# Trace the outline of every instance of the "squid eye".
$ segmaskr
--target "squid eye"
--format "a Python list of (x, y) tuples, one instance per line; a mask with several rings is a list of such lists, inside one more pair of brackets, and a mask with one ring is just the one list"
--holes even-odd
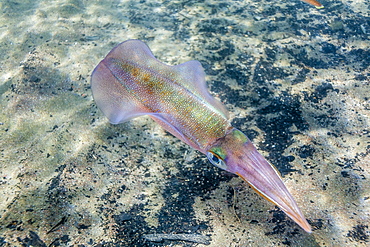
[(211, 152), (207, 152), (207, 157), (210, 162), (214, 165), (220, 168), (226, 170), (227, 168), (227, 166), (223, 159), (221, 158), (216, 154)]

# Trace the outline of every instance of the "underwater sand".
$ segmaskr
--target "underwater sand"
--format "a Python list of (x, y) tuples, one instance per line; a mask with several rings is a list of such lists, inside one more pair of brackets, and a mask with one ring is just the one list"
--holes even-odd
[[(369, 1), (323, 1), (325, 8), (319, 10), (298, 0), (284, 1), (144, 1), (82, 1), (1, 0), (0, 8), (0, 246), (205, 246), (368, 246), (370, 241), (370, 39)], [(245, 132), (283, 175), (284, 181), (313, 228), (313, 234), (307, 234), (276, 207), (258, 195), (240, 178), (212, 166), (205, 157), (163, 130), (149, 118), (141, 117), (120, 125), (111, 125), (94, 104), (90, 89), (90, 75), (95, 66), (118, 43), (133, 38), (145, 41), (159, 60), (172, 65), (195, 59), (200, 61), (205, 69), (210, 91), (226, 105), (230, 112), (233, 126)], [(204, 243), (175, 240), (151, 241), (148, 234), (196, 234), (208, 239)]]

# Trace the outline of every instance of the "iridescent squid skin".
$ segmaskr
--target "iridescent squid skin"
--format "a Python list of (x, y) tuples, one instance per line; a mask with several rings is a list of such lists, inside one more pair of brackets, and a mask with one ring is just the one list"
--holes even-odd
[(165, 129), (172, 134), (195, 149), (207, 155), (210, 162), (220, 168), (238, 175), (262, 196), (276, 205), (307, 232), (311, 232), (311, 228), (291, 195), (283, 183), (280, 175), (276, 168), (267, 161), (257, 150), (245, 134), (231, 126), (227, 111), (221, 103), (210, 95), (207, 89), (204, 70), (199, 61), (189, 61), (179, 65), (171, 66), (162, 63), (156, 59), (146, 44), (138, 40), (128, 40), (115, 47), (97, 66), (93, 72), (91, 80), (91, 87), (96, 104), (107, 117), (111, 123), (118, 124), (139, 116), (148, 115)]

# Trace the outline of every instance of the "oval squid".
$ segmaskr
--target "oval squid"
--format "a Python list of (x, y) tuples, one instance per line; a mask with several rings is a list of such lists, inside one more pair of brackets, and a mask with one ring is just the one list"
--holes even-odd
[(167, 65), (156, 59), (147, 45), (140, 40), (128, 40), (115, 47), (97, 66), (92, 73), (91, 82), (91, 88), (95, 102), (112, 124), (118, 124), (139, 116), (147, 115), (169, 132), (187, 144), (205, 154), (213, 165), (230, 172), (238, 175), (244, 180), (259, 194), (276, 205), (307, 232), (311, 232), (311, 228), (294, 199), (284, 184), (278, 170), (263, 157), (245, 134), (231, 126), (227, 109), (207, 91), (204, 69), (198, 61), (190, 61), (174, 66)]

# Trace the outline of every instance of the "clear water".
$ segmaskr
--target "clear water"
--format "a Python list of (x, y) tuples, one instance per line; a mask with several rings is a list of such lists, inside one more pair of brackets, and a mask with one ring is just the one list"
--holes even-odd
[[(365, 246), (369, 244), (370, 186), (369, 180), (370, 68), (369, 38), (370, 34), (369, 1), (324, 1), (325, 8), (320, 10), (300, 1), (248, 1), (242, 0), (216, 1), (67, 1), (1, 0), (0, 8), (0, 246), (58, 246), (202, 246), (188, 241), (168, 240), (156, 243), (147, 239), (148, 234), (197, 234), (211, 237), (210, 246)], [(165, 132), (149, 118), (142, 117), (120, 125), (110, 125), (93, 102), (89, 83), (91, 72), (100, 60), (117, 44), (128, 39), (141, 39), (149, 45), (157, 58), (168, 64), (177, 64), (194, 59), (200, 61), (205, 69), (210, 91), (224, 103), (230, 111), (232, 124), (247, 134), (284, 176), (284, 181), (313, 227), (313, 234), (307, 234), (270, 203), (259, 196), (240, 179), (210, 165), (204, 156)]]

